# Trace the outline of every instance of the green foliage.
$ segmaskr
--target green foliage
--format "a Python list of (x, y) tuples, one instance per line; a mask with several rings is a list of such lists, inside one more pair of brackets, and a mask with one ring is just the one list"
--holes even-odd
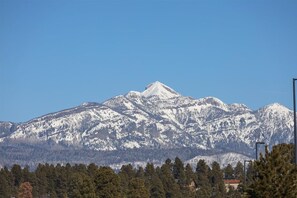
[(224, 178), (227, 179), (234, 179), (235, 175), (234, 177), (234, 171), (233, 167), (229, 164), (228, 163), (227, 167), (224, 168)]
[(223, 197), (222, 198), (226, 196), (226, 192), (225, 185), (223, 179), (223, 174), (221, 168), (220, 170), (220, 166), (217, 162), (213, 162), (212, 164), (212, 168), (210, 174), (210, 181), (212, 188), (212, 195), (211, 197), (219, 198)]
[(10, 190), (9, 179), (4, 170), (1, 170), (0, 173), (0, 197), (2, 198), (9, 197), (10, 193)]
[(87, 168), (87, 173), (90, 177), (94, 179), (94, 177), (98, 168), (98, 166), (96, 164), (92, 163), (88, 165)]
[(165, 197), (164, 187), (163, 186), (162, 182), (156, 172), (153, 164), (148, 162), (145, 168), (144, 176), (145, 180), (145, 184), (149, 191), (150, 197), (152, 198), (156, 198), (160, 197), (161, 198)]
[(144, 169), (141, 167), (139, 167), (136, 173), (136, 177), (143, 178), (144, 178)]
[(190, 164), (187, 164), (184, 171), (185, 173), (185, 184), (182, 186), (181, 187), (182, 196), (190, 198), (195, 197), (197, 184), (196, 181), (196, 176)]
[(20, 185), (22, 182), (22, 170), (20, 166), (21, 165), (14, 164), (11, 169), (11, 171), (14, 181), (14, 186), (20, 186)]
[(136, 174), (131, 164), (127, 164), (129, 165), (123, 165), (121, 168), (120, 172), (118, 174), (120, 178), (120, 182), (121, 190), (123, 194), (127, 194), (128, 186), (129, 183), (131, 179), (135, 177)]
[(96, 193), (97, 197), (108, 198), (120, 197), (120, 180), (119, 176), (115, 174), (113, 170), (109, 167), (101, 167), (97, 170), (95, 178), (95, 183)]
[(176, 180), (177, 180), (178, 184), (183, 185), (185, 185), (186, 179), (185, 175), (183, 162), (177, 157), (176, 156), (173, 166), (173, 175)]
[(94, 184), (93, 183), (90, 177), (87, 175), (86, 174), (77, 172), (72, 175), (69, 182), (68, 192), (68, 196), (70, 197), (77, 198), (94, 198), (96, 197)]
[(209, 167), (204, 160), (199, 160), (196, 167), (197, 181), (197, 188), (196, 197), (202, 198), (205, 197), (210, 197), (211, 195), (211, 185), (209, 181), (210, 173), (210, 169)]
[(243, 164), (239, 161), (236, 165), (234, 169), (234, 175), (235, 179), (237, 179), (241, 181), (243, 181), (244, 177), (244, 172), (243, 168), (244, 170)]
[(283, 144), (279, 144), (281, 145), (274, 146), (271, 152), (268, 151), (267, 146), (266, 149), (265, 156), (261, 156), (259, 160), (254, 163), (255, 172), (253, 175), (252, 181), (250, 185), (249, 195), (256, 197), (271, 197), (280, 198), (284, 197), (289, 198), (295, 198), (297, 194), (297, 169), (296, 165), (292, 163), (293, 159), (293, 145)]
[(36, 188), (37, 194), (38, 196), (42, 196), (47, 194), (47, 188), (48, 184), (46, 174), (47, 176), (47, 167), (45, 165), (39, 164), (35, 172), (37, 183), (38, 185), (36, 186), (37, 190)]
[(127, 197), (130, 198), (149, 198), (149, 192), (147, 188), (145, 187), (145, 183), (143, 179), (137, 178), (132, 178), (130, 182), (129, 181)]
[(68, 175), (65, 169), (67, 168), (63, 167), (59, 164), (57, 164), (55, 172), (56, 172), (55, 185), (55, 190), (58, 197), (65, 197), (67, 194), (68, 182), (68, 178), (71, 177), (72, 174)]
[(175, 180), (174, 176), (171, 171), (171, 167), (170, 164), (163, 164), (161, 168), (161, 172), (160, 176), (164, 189), (166, 197), (179, 197), (181, 196), (180, 191), (180, 186), (179, 186), (177, 181)]
[(153, 198), (165, 198), (165, 193), (162, 182), (158, 176), (157, 175), (153, 175), (151, 181), (150, 179), (149, 189), (150, 197)]

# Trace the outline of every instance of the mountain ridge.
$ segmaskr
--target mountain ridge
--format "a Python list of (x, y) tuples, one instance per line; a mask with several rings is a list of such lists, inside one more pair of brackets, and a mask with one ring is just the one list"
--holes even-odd
[(148, 85), (144, 92), (131, 91), (123, 95), (119, 95), (100, 103), (88, 102), (75, 107), (41, 116), (22, 123), (0, 122), (0, 142), (11, 140), (50, 141), (60, 144), (100, 151), (113, 151), (129, 149), (157, 149), (194, 148), (208, 150), (222, 150), (241, 153), (247, 155), (253, 155), (255, 142), (262, 141), (271, 146), (278, 143), (293, 141), (293, 113), (287, 108), (277, 103), (267, 105), (257, 110), (252, 110), (242, 103), (226, 104), (216, 97), (208, 97), (197, 99), (183, 96), (166, 85), (157, 81)]

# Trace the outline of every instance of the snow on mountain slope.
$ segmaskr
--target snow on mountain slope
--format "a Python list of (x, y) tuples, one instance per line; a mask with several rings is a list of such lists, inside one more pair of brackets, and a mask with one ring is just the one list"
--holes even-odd
[(199, 160), (203, 160), (210, 166), (215, 161), (219, 163), (221, 167), (225, 167), (229, 164), (233, 166), (231, 167), (235, 167), (239, 160), (242, 164), (244, 160), (254, 160), (250, 157), (246, 156), (242, 154), (231, 152), (227, 152), (229, 153), (218, 154), (207, 156), (200, 155), (195, 157), (191, 159), (186, 161), (185, 164), (188, 163), (193, 167), (197, 167), (196, 166)]
[(132, 91), (124, 95), (120, 95), (110, 99), (101, 104), (97, 103), (85, 103), (77, 107), (46, 115), (40, 117), (21, 124), (14, 124), (0, 123), (0, 141), (7, 139), (23, 139), (34, 141), (50, 140), (59, 143), (92, 149), (108, 151), (135, 148), (179, 148), (188, 147), (206, 149), (216, 149), (234, 151), (249, 154), (253, 154), (256, 141), (263, 141), (271, 146), (283, 142), (293, 142), (293, 112), (280, 104), (273, 104), (254, 111), (242, 104), (226, 104), (217, 98), (209, 97), (198, 99), (182, 96), (169, 87), (157, 81), (147, 86), (146, 90), (142, 92)]
[(180, 96), (180, 94), (179, 94), (175, 91), (169, 87), (163, 84), (158, 81), (155, 81), (157, 82), (152, 83), (146, 87), (145, 91), (144, 91), (141, 93), (144, 97), (157, 96), (161, 99), (167, 99)]

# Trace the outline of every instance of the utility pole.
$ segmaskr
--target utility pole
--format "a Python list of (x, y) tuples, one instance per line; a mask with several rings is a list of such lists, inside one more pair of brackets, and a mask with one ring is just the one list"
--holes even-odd
[(295, 78), (293, 78), (293, 106), (294, 112), (293, 110), (294, 114), (294, 136), (295, 152), (294, 161), (297, 166), (297, 136), (296, 121), (296, 97), (295, 82), (297, 79)]

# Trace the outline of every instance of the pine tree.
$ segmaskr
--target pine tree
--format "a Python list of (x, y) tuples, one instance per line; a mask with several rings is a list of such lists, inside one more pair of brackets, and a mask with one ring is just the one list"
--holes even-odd
[(139, 178), (132, 178), (129, 183), (128, 188), (127, 197), (130, 198), (149, 198), (149, 192), (147, 188), (145, 186), (144, 180)]
[(159, 177), (156, 172), (153, 164), (151, 163), (147, 163), (144, 174), (145, 180), (145, 185), (148, 190), (149, 188), (149, 193), (151, 198), (164, 198), (165, 196), (164, 188), (162, 183)]
[[(4, 180), (0, 181), (0, 184), (1, 182), (3, 186), (0, 185), (1, 186), (0, 189), (3, 189), (3, 197), (7, 197), (9, 196), (4, 196), (5, 193), (8, 193), (8, 195), (13, 196), (14, 194), (14, 181), (12, 173), (10, 172), (6, 166), (4, 168), (0, 170), (0, 172), (2, 176), (3, 179), (4, 177)], [(0, 194), (1, 196), (1, 192)]]
[(86, 165), (84, 164), (75, 164), (72, 168), (74, 172), (83, 173), (84, 174), (88, 174)]
[(22, 170), (20, 166), (21, 165), (14, 164), (11, 169), (11, 172), (13, 176), (14, 180), (14, 185), (15, 187), (19, 187), (22, 182)]
[(182, 190), (182, 196), (184, 197), (193, 198), (195, 197), (196, 189), (196, 180), (195, 173), (194, 173), (192, 168), (190, 164), (187, 164), (185, 168), (185, 186)]
[(174, 176), (172, 175), (171, 168), (170, 164), (166, 164), (166, 163), (162, 165), (161, 169), (161, 173), (160, 178), (161, 180), (165, 191), (166, 197), (171, 197), (169, 198), (177, 197), (181, 197), (180, 187), (179, 186), (176, 182)]
[(244, 170), (243, 164), (239, 161), (238, 161), (234, 169), (234, 173), (235, 179), (237, 179), (241, 181), (243, 181), (244, 176), (244, 172), (243, 168)]
[(96, 173), (97, 169), (98, 171), (98, 166), (96, 164), (92, 163), (88, 165), (87, 168), (87, 173), (90, 177), (94, 179), (94, 177)]
[(39, 164), (36, 170), (35, 171), (36, 178), (37, 182), (37, 187), (36, 185), (37, 190), (36, 190), (39, 197), (45, 196), (47, 193), (47, 185), (46, 170), (45, 165)]
[(197, 178), (197, 189), (198, 189), (196, 193), (196, 197), (200, 198), (209, 197), (211, 196), (211, 186), (209, 181), (210, 173), (210, 169), (204, 160), (199, 160), (197, 164), (196, 170)]
[(173, 174), (174, 178), (178, 181), (177, 182), (180, 186), (184, 186), (185, 184), (186, 176), (185, 178), (184, 166), (182, 161), (177, 157), (176, 156), (173, 166)]
[(72, 174), (69, 185), (68, 193), (69, 197), (78, 198), (82, 198), (80, 197), (87, 198), (94, 198), (96, 197), (95, 190), (93, 182), (90, 177), (82, 172), (77, 172), (73, 174)]
[(56, 174), (55, 183), (55, 190), (58, 197), (65, 197), (67, 195), (68, 183), (68, 177), (70, 177), (70, 175), (67, 175), (65, 168), (66, 167), (63, 167), (59, 164), (57, 164), (55, 170)]
[(50, 164), (45, 164), (45, 170), (47, 181), (47, 191), (50, 195), (52, 197), (57, 197), (55, 190), (55, 180), (57, 177), (55, 169), (55, 166), (53, 164), (49, 165)]
[(145, 179), (144, 178), (144, 169), (142, 167), (138, 167), (138, 169), (135, 176), (139, 178)]
[(120, 180), (119, 178), (110, 167), (101, 167), (96, 171), (95, 181), (96, 187), (95, 185), (96, 191), (96, 193), (97, 197), (108, 198), (113, 198), (120, 197)]
[(191, 181), (195, 181), (196, 183), (196, 178), (195, 173), (194, 173), (192, 168), (190, 164), (187, 164), (185, 168), (185, 178), (186, 176), (185, 184), (188, 186), (193, 182)]
[(120, 172), (118, 174), (120, 178), (120, 183), (123, 195), (124, 194), (126, 194), (128, 189), (128, 185), (130, 181), (134, 176), (135, 178), (135, 174), (136, 174), (131, 164), (127, 164), (129, 165), (123, 165), (121, 168)]
[(254, 163), (255, 171), (252, 182), (250, 185), (251, 190), (249, 192), (250, 195), (254, 197), (271, 197), (280, 198), (284, 197), (289, 198), (295, 198), (297, 194), (297, 169), (296, 165), (292, 163), (294, 154), (293, 153), (293, 145), (283, 144), (279, 144), (281, 145), (274, 146), (271, 152), (268, 151), (267, 146), (266, 149), (265, 156), (260, 156), (260, 159)]
[(233, 167), (229, 164), (224, 168), (224, 178), (227, 179), (234, 179), (234, 171)]
[(212, 163), (211, 173), (210, 176), (210, 180), (212, 188), (212, 196), (210, 197), (220, 198), (224, 198), (226, 196), (226, 192), (225, 185), (223, 179), (223, 174), (220, 168), (220, 166), (216, 161)]
[(0, 197), (2, 198), (9, 197), (10, 193), (10, 189), (8, 181), (8, 178), (4, 171), (5, 170), (0, 170)]

